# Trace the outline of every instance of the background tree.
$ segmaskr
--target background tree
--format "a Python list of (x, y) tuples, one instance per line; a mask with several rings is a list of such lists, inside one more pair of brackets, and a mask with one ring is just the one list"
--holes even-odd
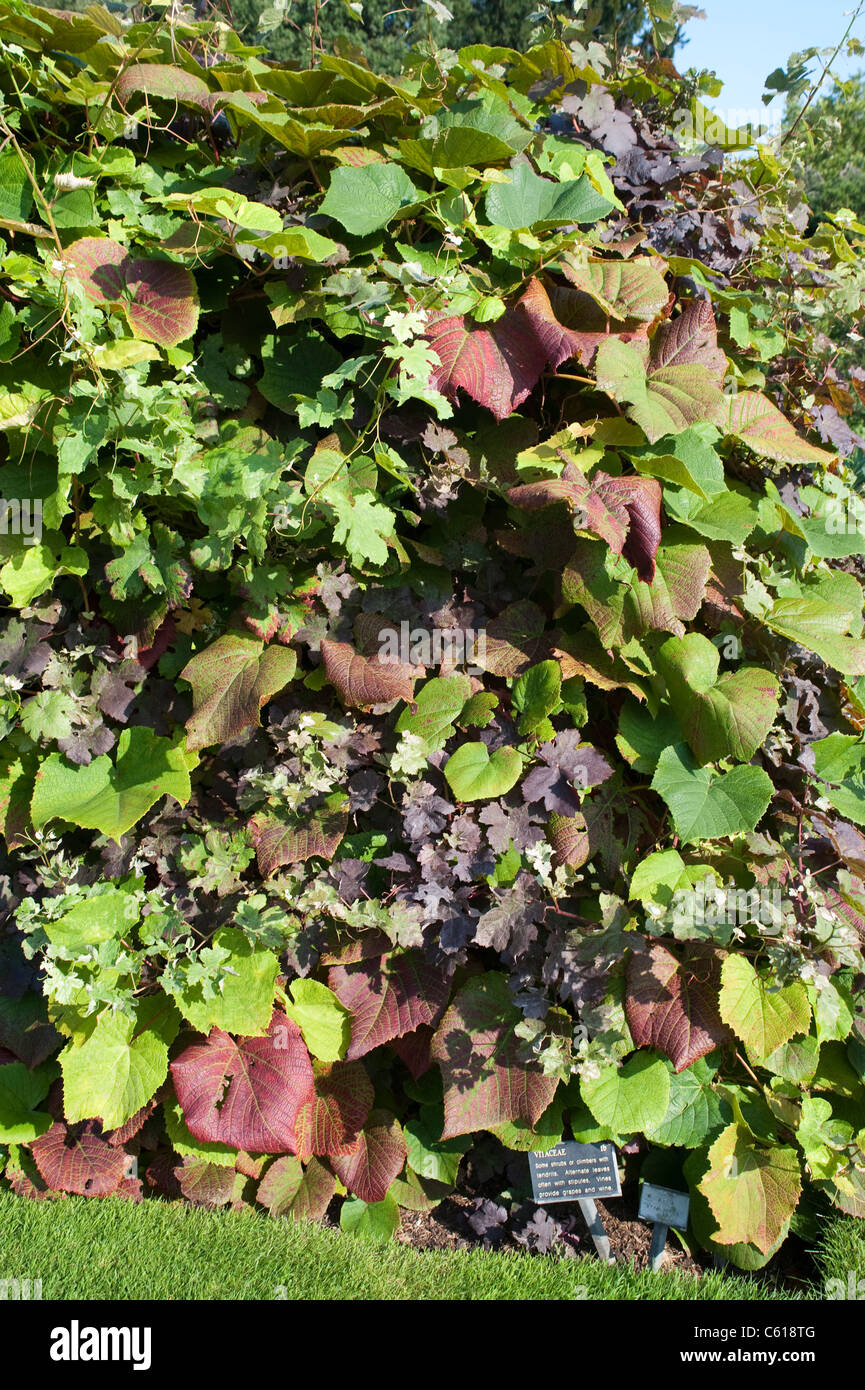
[[(361, 49), (373, 70), (398, 72), (410, 44), (430, 32), (437, 43), (456, 49), (479, 42), (525, 50), (538, 28), (551, 27), (560, 10), (528, 0), (446, 0), (453, 18), (445, 24), (437, 20), (432, 8), (400, 6), (399, 0), (364, 0), (362, 20), (356, 19), (341, 0), (330, 0), (322, 5), (313, 0), (290, 0), (289, 4), (273, 5), (270, 0), (232, 0), (230, 8), (234, 23), (247, 39), (256, 36), (278, 60), (308, 61), (315, 36), (315, 46), (329, 52), (340, 37)], [(652, 41), (645, 0), (600, 0), (585, 16), (588, 28), (594, 19), (595, 36), (620, 48), (631, 45), (642, 46)], [(219, 0), (217, 8), (227, 8), (229, 0)], [(679, 34), (664, 56), (681, 41)]]
[[(843, 208), (851, 208), (861, 219), (865, 214), (865, 73), (860, 73), (835, 87), (833, 91), (815, 101), (801, 120), (799, 130), (804, 138), (801, 169), (802, 181), (807, 200), (817, 218)], [(787, 115), (787, 128), (799, 117), (800, 105), (789, 103)]]

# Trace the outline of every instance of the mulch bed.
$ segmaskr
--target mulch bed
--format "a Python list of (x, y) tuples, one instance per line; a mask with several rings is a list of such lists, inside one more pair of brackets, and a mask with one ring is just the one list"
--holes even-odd
[[(595, 1247), (577, 1203), (558, 1203), (548, 1209), (548, 1215), (559, 1224), (560, 1234), (547, 1249), (538, 1250), (534, 1241), (525, 1239), (525, 1224), (538, 1210), (533, 1203), (513, 1199), (513, 1191), (501, 1194), (501, 1180), (478, 1181), (470, 1159), (461, 1165), (458, 1188), (429, 1212), (403, 1210), (396, 1241), (417, 1250), (497, 1249), (518, 1251), (529, 1257), (546, 1254), (577, 1258), (596, 1258)], [(638, 1184), (632, 1181), (624, 1183), (622, 1197), (596, 1203), (616, 1261), (635, 1270), (647, 1268), (652, 1234), (652, 1225), (637, 1218)], [(724, 1272), (759, 1281), (794, 1293), (814, 1281), (817, 1271), (804, 1243), (792, 1235), (765, 1268), (752, 1275), (727, 1265)], [(691, 1255), (671, 1231), (663, 1261), (664, 1271), (700, 1276), (717, 1268), (712, 1255), (700, 1249)], [(489, 1238), (477, 1233), (470, 1223), (483, 1199), (510, 1206), (510, 1219)], [(328, 1216), (338, 1225), (338, 1199)], [(517, 1165), (523, 1156), (514, 1154)]]

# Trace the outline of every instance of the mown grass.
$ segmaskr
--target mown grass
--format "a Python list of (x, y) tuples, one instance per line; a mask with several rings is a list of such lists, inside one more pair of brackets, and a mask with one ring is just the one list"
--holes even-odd
[[(253, 1212), (207, 1211), (152, 1200), (136, 1205), (116, 1199), (92, 1200), (72, 1198), (56, 1203), (34, 1203), (4, 1192), (0, 1197), (0, 1278), (41, 1278), (43, 1299), (398, 1300), (699, 1300), (823, 1298), (822, 1282), (799, 1294), (779, 1289), (761, 1277), (711, 1271), (700, 1278), (602, 1266), (596, 1261), (537, 1258), (511, 1253), (417, 1251), (395, 1243), (385, 1246), (366, 1243), (332, 1229), (273, 1220)], [(845, 1219), (829, 1223), (817, 1254), (822, 1279), (865, 1276), (865, 1236), (859, 1223)]]

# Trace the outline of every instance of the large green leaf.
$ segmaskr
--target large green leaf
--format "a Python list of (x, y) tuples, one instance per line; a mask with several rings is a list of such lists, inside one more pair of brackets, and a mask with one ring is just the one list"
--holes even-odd
[(272, 1014), (275, 983), (279, 970), (279, 960), (272, 951), (251, 942), (242, 931), (232, 927), (222, 927), (213, 937), (209, 949), (218, 954), (220, 975), (218, 988), (211, 987), (209, 992), (199, 983), (173, 989), (172, 994), (184, 1017), (199, 1031), (206, 1034), (215, 1026), (227, 1032), (254, 1037), (266, 1032)]
[(121, 937), (133, 931), (139, 917), (139, 909), (134, 895), (115, 886), (92, 892), (57, 919), (45, 923), (46, 934), (53, 947), (73, 954)]
[(773, 1248), (797, 1206), (801, 1190), (801, 1176), (798, 1158), (794, 1149), (783, 1147), (764, 1147), (756, 1143), (748, 1130), (733, 1122), (722, 1133), (709, 1149), (708, 1168), (699, 1185), (708, 1202), (718, 1227), (712, 1238), (719, 1245), (751, 1243), (766, 1255)]
[(740, 491), (729, 490), (704, 501), (691, 489), (667, 485), (664, 489), (664, 507), (670, 516), (708, 539), (726, 542), (734, 546), (742, 545), (756, 526), (759, 518), (756, 503)]
[(31, 1142), (49, 1130), (53, 1122), (50, 1114), (37, 1110), (38, 1105), (47, 1096), (56, 1067), (44, 1065), (32, 1071), (22, 1062), (16, 1061), (0, 1065), (0, 1142), (14, 1144)]
[(586, 176), (559, 184), (536, 174), (527, 162), (516, 164), (509, 183), (493, 183), (487, 192), (485, 205), (487, 218), (494, 224), (514, 231), (546, 223), (594, 223), (612, 211), (612, 202), (600, 195)]
[(774, 676), (761, 668), (745, 666), (718, 676), (720, 657), (718, 648), (700, 633), (693, 632), (667, 640), (657, 653), (657, 667), (666, 683), (670, 701), (693, 752), (700, 763), (716, 762), (728, 756), (747, 763), (762, 743), (774, 721), (778, 705), (779, 685)]
[(660, 1124), (648, 1133), (653, 1143), (691, 1149), (697, 1148), (716, 1134), (730, 1117), (730, 1110), (720, 1098), (713, 1085), (716, 1069), (705, 1056), (681, 1072), (672, 1074), (670, 1078), (670, 1094), (667, 1112)]
[(134, 1016), (119, 1012), (106, 1014), (97, 1020), (90, 1034), (81, 1042), (72, 1041), (59, 1057), (63, 1075), (64, 1112), (68, 1122), (97, 1117), (105, 1129), (118, 1128), (145, 1106), (165, 1080), (168, 1072), (168, 1047), (176, 1035), (180, 1021), (177, 1011), (164, 995), (150, 995), (139, 1001)]
[(649, 710), (639, 705), (633, 700), (628, 700), (622, 706), (619, 718), (619, 732), (616, 737), (616, 744), (622, 756), (637, 772), (653, 774), (662, 753), (671, 745), (682, 741), (682, 730), (674, 714), (666, 704), (661, 704), (654, 718)]
[(505, 746), (496, 750), (491, 757), (486, 745), (478, 742), (462, 744), (445, 764), (444, 775), (455, 796), (463, 802), (491, 799), (502, 796), (514, 786), (519, 779), (524, 765), (519, 753), (515, 748)]
[(760, 1063), (795, 1035), (808, 1031), (811, 1014), (806, 988), (800, 980), (780, 988), (763, 979), (745, 955), (731, 955), (724, 961), (719, 1005), (722, 1018), (745, 1044), (753, 1061)]
[(865, 826), (865, 744), (860, 739), (834, 732), (827, 737), (813, 742), (810, 747), (814, 757), (814, 775), (826, 784), (821, 788), (822, 794), (845, 818)]
[(595, 1119), (611, 1131), (621, 1136), (653, 1129), (662, 1122), (667, 1112), (670, 1093), (670, 1074), (663, 1061), (642, 1050), (633, 1056), (619, 1069), (614, 1065), (603, 1066), (597, 1079), (581, 1080), (581, 1095)]
[(457, 673), (444, 677), (436, 677), (426, 683), (416, 692), (411, 708), (404, 710), (396, 724), (397, 731), (410, 733), (420, 737), (431, 751), (439, 750), (454, 731), (454, 724), (471, 694), (471, 685), (468, 677)]
[(628, 449), (628, 454), (637, 472), (683, 487), (705, 501), (725, 492), (726, 486), (722, 461), (709, 439), (717, 437), (717, 431), (712, 427), (697, 424), (676, 435), (662, 438), (652, 446)]
[(298, 1023), (311, 1056), (323, 1061), (335, 1061), (345, 1056), (351, 1037), (351, 1015), (333, 992), (320, 982), (310, 979), (298, 979), (292, 982), (290, 989), (293, 1004), (286, 1004), (286, 1015)]
[(334, 218), (352, 235), (364, 236), (383, 227), (399, 213), (401, 209), (418, 201), (421, 195), (404, 170), (395, 163), (373, 163), (360, 168), (342, 167), (334, 170), (327, 193), (319, 208), (321, 213)]
[(521, 715), (518, 728), (520, 733), (532, 733), (551, 714), (560, 703), (561, 685), (561, 670), (557, 661), (547, 660), (532, 667), (515, 681), (512, 693), (513, 706)]
[(114, 761), (106, 754), (95, 758), (87, 765), (74, 765), (58, 754), (52, 754), (39, 766), (31, 805), (33, 825), (38, 828), (53, 820), (61, 820), (84, 828), (95, 829), (117, 841), (165, 795), (169, 795), (183, 806), (190, 797), (189, 760), (180, 740), (158, 737), (150, 728), (137, 726), (120, 732)]
[(343, 1231), (362, 1239), (380, 1243), (390, 1241), (400, 1226), (400, 1213), (398, 1203), (389, 1192), (381, 1201), (369, 1204), (357, 1198), (350, 1198), (343, 1202), (340, 1212), (340, 1226)]
[(829, 665), (844, 675), (853, 676), (865, 675), (865, 641), (845, 635), (849, 622), (836, 605), (821, 598), (804, 596), (800, 597), (778, 598), (764, 616), (765, 623), (782, 636), (814, 652)]
[(754, 830), (767, 808), (773, 794), (773, 784), (764, 770), (747, 764), (717, 775), (708, 767), (698, 767), (686, 745), (678, 744), (665, 749), (659, 759), (651, 787), (668, 803), (678, 835), (687, 843), (746, 833)]

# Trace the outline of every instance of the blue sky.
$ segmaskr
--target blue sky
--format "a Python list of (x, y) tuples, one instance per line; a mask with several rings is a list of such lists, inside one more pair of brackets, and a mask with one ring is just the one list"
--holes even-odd
[[(706, 11), (706, 20), (693, 19), (687, 26), (688, 44), (677, 51), (675, 62), (681, 71), (690, 66), (713, 69), (724, 83), (722, 95), (705, 103), (717, 110), (762, 108), (761, 99), (765, 77), (777, 67), (785, 68), (790, 54), (808, 47), (834, 48), (844, 33), (855, 5), (855, 0), (824, 0), (817, 6), (813, 0), (693, 0)], [(836, 68), (842, 76), (865, 68), (865, 55), (860, 59), (839, 61)], [(851, 33), (865, 43), (865, 9)], [(827, 91), (832, 87), (827, 77)]]

